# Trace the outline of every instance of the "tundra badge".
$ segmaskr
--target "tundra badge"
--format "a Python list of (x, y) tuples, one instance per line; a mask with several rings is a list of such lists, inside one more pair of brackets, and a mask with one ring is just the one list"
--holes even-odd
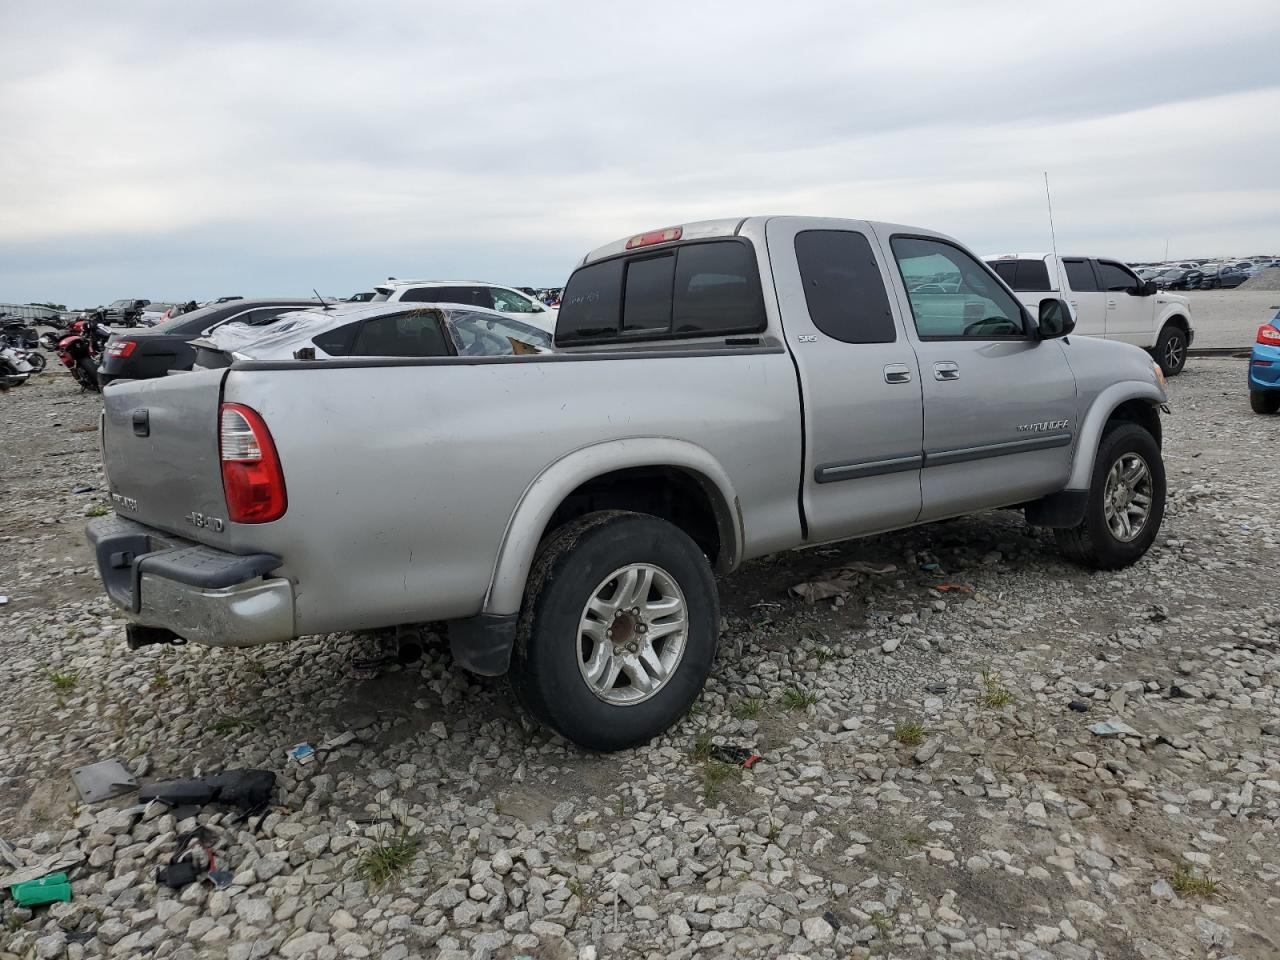
[(1070, 421), (1066, 419), (1038, 422), (1020, 425), (1016, 428), (1020, 432), (1034, 432), (1039, 433), (1055, 431), (1063, 429), (1067, 427)]

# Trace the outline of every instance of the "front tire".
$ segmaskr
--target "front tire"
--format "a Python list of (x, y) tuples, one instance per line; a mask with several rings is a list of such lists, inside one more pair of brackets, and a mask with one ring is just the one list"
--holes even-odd
[(1274, 414), (1280, 410), (1280, 391), (1271, 391), (1251, 390), (1249, 395), (1250, 405), (1254, 412), (1260, 414)]
[(610, 510), (586, 515), (557, 530), (541, 548), (531, 571), (520, 618), (509, 678), (518, 697), (530, 714), (582, 748), (612, 752), (641, 745), (662, 733), (686, 712), (703, 688), (715, 657), (719, 618), (717, 593), (708, 560), (689, 536), (668, 521), (642, 514)]
[(46, 366), (47, 361), (43, 354), (32, 352), (27, 355), (27, 361), (32, 367), (35, 373), (43, 372)]
[(1168, 324), (1162, 329), (1154, 351), (1155, 358), (1166, 378), (1182, 373), (1186, 363), (1188, 345), (1185, 331), (1173, 324)]
[(1142, 557), (1153, 543), (1162, 522), (1166, 499), (1166, 477), (1159, 447), (1152, 435), (1138, 424), (1119, 423), (1104, 434), (1096, 456), (1085, 514), (1081, 523), (1073, 528), (1054, 530), (1061, 551), (1072, 560), (1097, 569), (1116, 569), (1130, 565)]

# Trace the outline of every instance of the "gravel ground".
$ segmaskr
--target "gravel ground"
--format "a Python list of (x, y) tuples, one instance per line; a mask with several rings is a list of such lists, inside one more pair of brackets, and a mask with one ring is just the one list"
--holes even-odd
[(1276, 310), (1280, 305), (1280, 292), (1236, 289), (1222, 289), (1210, 291), (1172, 291), (1190, 299), (1191, 318), (1197, 334), (1192, 348), (1249, 348), (1255, 339), (1258, 326), (1275, 316)]
[[(753, 563), (722, 582), (725, 622), (718, 666), (693, 715), (651, 747), (612, 756), (588, 755), (522, 722), (502, 681), (478, 680), (453, 667), (438, 643), (417, 663), (357, 679), (351, 660), (380, 648), (380, 637), (330, 636), (243, 652), (169, 646), (128, 652), (121, 622), (100, 594), (80, 532), (84, 517), (105, 509), (96, 449), (97, 399), (50, 375), (0, 397), (0, 591), (11, 599), (1, 609), (0, 832), (26, 864), (63, 852), (73, 860), (74, 900), (29, 911), (0, 900), (0, 956), (206, 957), (677, 958), (699, 957), (1258, 958), (1280, 958), (1280, 605), (1271, 586), (1280, 517), (1272, 470), (1280, 420), (1249, 413), (1238, 360), (1196, 360), (1170, 385), (1174, 412), (1166, 423), (1171, 499), (1164, 530), (1146, 561), (1127, 571), (1095, 575), (1062, 562), (1048, 538), (1006, 511)], [(89, 806), (76, 802), (70, 769), (116, 757), (141, 777), (177, 777), (257, 765), (280, 775), (276, 806), (259, 818), (208, 806), (199, 814), (232, 881), (224, 890), (200, 882), (175, 894), (154, 881), (187, 823), (157, 808), (133, 815), (131, 795)], [(892, 573), (854, 577), (848, 596), (807, 605), (787, 588), (857, 561), (895, 565)], [(285, 760), (285, 749), (350, 733), (355, 739), (304, 766)], [(747, 771), (708, 755), (717, 744), (746, 746), (764, 757)], [(1099, 737), (1089, 727), (1110, 719), (1121, 733)]]

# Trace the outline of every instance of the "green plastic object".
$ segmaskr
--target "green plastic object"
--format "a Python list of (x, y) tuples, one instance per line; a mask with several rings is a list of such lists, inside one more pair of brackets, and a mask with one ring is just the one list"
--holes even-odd
[(32, 907), (57, 902), (69, 902), (72, 898), (71, 885), (65, 873), (54, 873), (39, 879), (15, 885), (10, 888), (10, 893), (18, 905), (24, 907)]

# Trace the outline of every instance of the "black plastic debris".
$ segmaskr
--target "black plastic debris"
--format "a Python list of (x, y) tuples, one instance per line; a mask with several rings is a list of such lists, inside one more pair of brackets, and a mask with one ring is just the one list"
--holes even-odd
[(1083, 701), (1077, 700), (1072, 700), (1068, 705), (1069, 709), (1076, 712), (1081, 713), (1087, 712), (1089, 709), (1089, 705)]
[(749, 769), (757, 762), (763, 759), (760, 755), (744, 747), (728, 745), (714, 745), (710, 751), (710, 757), (720, 762)]
[(260, 810), (270, 803), (275, 783), (275, 773), (266, 770), (249, 769), (245, 770), (229, 770), (213, 776), (184, 780), (146, 783), (139, 787), (139, 799), (144, 802), (157, 800), (175, 807), (219, 803), (240, 808), (249, 812)]

